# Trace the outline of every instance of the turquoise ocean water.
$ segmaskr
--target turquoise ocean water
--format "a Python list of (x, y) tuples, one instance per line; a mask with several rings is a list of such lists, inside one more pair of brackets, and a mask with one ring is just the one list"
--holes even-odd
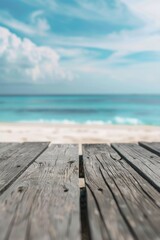
[(58, 95), (54, 96), (0, 96), (0, 122), (46, 122), (77, 123), (85, 123), (90, 124), (94, 123), (105, 124), (103, 123), (112, 124), (122, 124), (135, 125), (139, 124), (154, 125), (160, 125), (160, 95)]

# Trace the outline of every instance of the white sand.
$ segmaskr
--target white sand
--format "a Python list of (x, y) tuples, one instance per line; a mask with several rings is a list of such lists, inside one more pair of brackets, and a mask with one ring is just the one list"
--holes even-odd
[(12, 142), (35, 141), (50, 141), (53, 143), (100, 143), (123, 142), (127, 142), (150, 141), (160, 141), (160, 127), (144, 126), (127, 126), (115, 125), (117, 126), (109, 125), (84, 125), (72, 124), (74, 125), (66, 124), (51, 124), (31, 123), (33, 124), (25, 123), (0, 123), (0, 142)]

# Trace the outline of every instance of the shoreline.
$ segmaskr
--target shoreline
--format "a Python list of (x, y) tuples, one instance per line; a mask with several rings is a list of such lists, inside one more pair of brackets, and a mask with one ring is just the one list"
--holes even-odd
[(0, 122), (0, 142), (8, 142), (39, 141), (49, 141), (53, 143), (75, 143), (79, 144), (86, 143), (100, 143), (123, 142), (127, 142), (150, 141), (160, 141), (160, 126), (136, 125), (128, 125), (90, 124), (72, 124), (50, 123), (16, 123)]

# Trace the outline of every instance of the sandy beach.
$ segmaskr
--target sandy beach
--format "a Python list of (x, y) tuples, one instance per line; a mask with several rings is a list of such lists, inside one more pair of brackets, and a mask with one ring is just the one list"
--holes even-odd
[(49, 141), (53, 143), (75, 143), (79, 144), (86, 143), (100, 143), (123, 142), (127, 142), (150, 141), (160, 141), (160, 127), (156, 126), (149, 126), (139, 125), (135, 126), (113, 125), (94, 125), (80, 124), (82, 125), (76, 124), (59, 124), (25, 123), (0, 123), (0, 142), (13, 142), (36, 141)]

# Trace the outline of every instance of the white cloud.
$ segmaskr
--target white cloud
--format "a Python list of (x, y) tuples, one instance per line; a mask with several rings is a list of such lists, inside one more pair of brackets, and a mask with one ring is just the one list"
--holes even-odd
[(30, 17), (31, 25), (37, 26), (36, 27), (37, 31), (39, 31), (43, 33), (48, 32), (50, 29), (49, 23), (47, 21), (44, 17), (44, 12), (42, 10), (38, 10), (38, 11), (33, 12)]
[[(68, 69), (72, 69), (74, 73), (87, 79), (92, 78), (101, 78), (115, 81), (116, 83), (121, 82), (126, 85), (126, 83), (135, 84), (141, 82), (141, 86), (147, 82), (150, 87), (154, 84), (160, 87), (160, 72), (159, 68), (160, 60), (152, 61), (153, 59), (147, 62), (142, 61), (132, 61), (126, 58), (129, 54), (148, 51), (160, 53), (160, 16), (159, 12), (160, 6), (160, 0), (117, 0), (113, 9), (106, 4), (107, 0), (101, 0), (91, 1), (86, 0), (76, 1), (78, 5), (71, 5), (67, 2), (62, 5), (61, 1), (47, 0), (39, 0), (31, 1), (29, 2), (37, 8), (44, 6), (45, 11), (39, 10), (32, 13), (29, 17), (28, 24), (21, 23), (12, 18), (6, 17), (3, 23), (9, 26), (31, 35), (37, 35), (40, 42), (51, 47), (39, 47), (28, 40), (23, 40), (14, 35), (9, 32), (12, 37), (5, 37), (9, 42), (0, 45), (0, 59), (3, 59), (3, 63), (0, 68), (6, 79), (11, 79), (11, 74), (16, 77), (17, 73), (19, 78), (31, 79), (35, 81), (42, 81), (60, 78), (72, 78), (72, 75), (61, 69), (59, 63), (59, 56), (63, 56), (63, 68)], [(100, 31), (95, 36), (81, 37), (74, 36), (74, 28), (72, 36), (65, 36), (62, 31), (62, 35), (57, 35), (52, 32), (45, 16), (48, 10), (65, 16), (77, 17), (86, 20), (105, 21), (106, 27), (108, 22), (123, 26), (118, 31), (114, 31), (114, 26), (111, 34), (102, 35)], [(97, 54), (92, 52), (92, 48), (103, 51), (108, 49), (114, 53), (104, 59), (97, 58)], [(132, 25), (132, 28), (125, 28), (126, 25)], [(11, 67), (3, 67), (4, 63)], [(56, 52), (50, 48), (52, 47), (56, 48)], [(30, 0), (24, 0), (27, 4)], [(6, 45), (9, 46), (4, 50)], [(38, 36), (41, 33), (40, 39)], [(2, 17), (0, 16), (0, 22)], [(13, 40), (15, 36), (16, 40)]]
[[(44, 42), (50, 45), (56, 45), (63, 46), (95, 48), (110, 50), (118, 52), (114, 56), (114, 60), (117, 55), (118, 58), (124, 56), (133, 52), (146, 51), (160, 51), (160, 16), (159, 12), (160, 6), (160, 0), (113, 0), (109, 5), (109, 1), (103, 0), (80, 0), (74, 0), (74, 5), (66, 1), (66, 3), (55, 0), (37, 0), (33, 1), (29, 0), (21, 0), (28, 4), (32, 4), (36, 7), (44, 7), (45, 11), (50, 12), (55, 12), (65, 16), (67, 15), (73, 18), (78, 17), (85, 20), (95, 20), (97, 21), (102, 20), (108, 23), (113, 23), (118, 25), (122, 25), (123, 29), (121, 27), (118, 31), (114, 31), (114, 26), (112, 33), (104, 35), (100, 34), (90, 37), (78, 37), (74, 36), (74, 28), (73, 31), (73, 36), (66, 37), (62, 35), (57, 37), (53, 32), (49, 32), (46, 38), (44, 38)], [(134, 25), (134, 29), (125, 29), (125, 25)], [(35, 15), (37, 15), (38, 11)]]
[(11, 16), (8, 12), (1, 10), (0, 11), (0, 23), (5, 25), (13, 29), (15, 29), (28, 35), (33, 35), (35, 31), (32, 27), (25, 23), (19, 21)]
[(155, 27), (160, 27), (160, 1), (158, 0), (133, 0), (127, 1), (129, 0), (120, 0), (121, 2), (125, 4), (130, 11), (131, 11), (137, 16), (143, 20), (146, 24), (154, 26), (153, 25), (157, 26)]
[[(143, 20), (143, 25), (141, 21), (139, 25), (133, 29), (127, 30), (124, 29), (116, 32), (113, 31), (111, 34), (103, 35), (97, 35), (93, 38), (89, 37), (77, 37), (73, 36), (67, 37), (59, 37), (54, 35), (47, 39), (48, 44), (52, 44), (51, 42), (54, 37), (54, 44), (58, 44), (64, 46), (73, 46), (81, 48), (85, 47), (86, 48), (95, 48), (103, 50), (103, 49), (108, 50), (114, 51), (114, 54), (107, 60), (113, 64), (122, 61), (124, 62), (124, 57), (132, 53), (150, 51), (150, 52), (155, 51), (160, 51), (160, 16), (159, 12), (160, 6), (160, 0), (119, 0), (118, 8), (121, 2), (125, 7), (129, 11), (133, 14), (128, 18), (135, 16), (135, 18)], [(80, 5), (85, 5), (86, 8), (87, 3), (91, 8), (91, 1), (81, 1)], [(104, 4), (104, 0), (99, 0), (100, 2)]]
[(25, 35), (34, 36), (32, 35), (40, 36), (44, 36), (49, 32), (50, 28), (50, 26), (44, 16), (44, 12), (39, 10), (32, 13), (29, 17), (27, 22), (23, 22), (16, 19), (8, 12), (3, 10), (0, 10), (0, 23), (12, 29), (14, 29), (25, 34)]
[[(60, 50), (61, 54), (68, 54), (74, 56), (74, 60), (70, 59), (66, 64), (68, 68), (72, 68), (81, 75), (84, 74), (89, 77), (100, 77), (124, 84), (130, 83), (131, 87), (137, 83), (137, 89), (139, 82), (145, 86), (146, 82), (151, 89), (153, 83), (160, 87), (160, 71), (159, 69), (160, 59), (156, 58), (156, 62), (152, 59), (148, 62), (132, 60), (126, 59), (129, 54), (141, 52), (153, 52), (160, 53), (160, 13), (159, 15), (160, 4), (160, 0), (121, 0), (115, 1), (116, 5), (114, 10), (108, 7), (105, 0), (88, 1), (84, 0), (80, 1), (76, 0), (79, 5), (79, 10), (76, 7), (72, 8), (68, 6), (68, 10), (65, 14), (71, 14), (76, 15), (84, 19), (104, 19), (110, 22), (114, 21), (118, 24), (124, 24), (124, 18), (128, 23), (140, 21), (138, 25), (131, 29), (125, 29), (125, 27), (117, 32), (113, 30), (112, 34), (101, 35), (97, 35), (93, 37), (80, 37), (72, 36), (68, 37), (62, 36), (57, 36), (54, 34), (50, 34), (47, 43), (52, 45), (63, 46), (63, 49), (66, 47), (74, 47), (80, 50), (77, 51), (66, 50)], [(95, 55), (89, 53), (89, 48), (96, 48), (102, 50), (109, 50), (113, 51), (113, 54), (105, 59), (97, 59)], [(60, 8), (54, 3), (52, 10), (62, 12), (65, 8)], [(82, 51), (83, 47), (88, 48), (88, 52)], [(48, 0), (48, 4), (52, 2)], [(139, 90), (143, 92), (143, 88)], [(38, 0), (40, 4), (42, 1)], [(123, 18), (120, 16), (124, 14)], [(108, 16), (111, 18), (108, 20)], [(83, 9), (80, 13), (79, 11)]]
[[(38, 46), (28, 39), (22, 39), (12, 33), (6, 28), (0, 27), (0, 64), (1, 80), (28, 82), (51, 82), (60, 79), (70, 79), (72, 75), (61, 68), (59, 61), (59, 55), (52, 49), (48, 47), (42, 46)], [(2, 78), (3, 75), (3, 80)]]
[(55, 13), (59, 14), (63, 16), (67, 16), (72, 18), (85, 20), (92, 21), (101, 21), (110, 23), (118, 25), (136, 25), (138, 21), (130, 17), (131, 13), (127, 12), (125, 8), (125, 5), (119, 2), (121, 1), (117, 0), (114, 0), (112, 4), (110, 4), (114, 6), (112, 8), (109, 3), (105, 0), (89, 0), (91, 1), (85, 0), (74, 0), (74, 1), (70, 3), (71, 2), (66, 1), (66, 3), (56, 0), (21, 0), (24, 2), (33, 6), (38, 7), (43, 7), (47, 12), (52, 14)]

